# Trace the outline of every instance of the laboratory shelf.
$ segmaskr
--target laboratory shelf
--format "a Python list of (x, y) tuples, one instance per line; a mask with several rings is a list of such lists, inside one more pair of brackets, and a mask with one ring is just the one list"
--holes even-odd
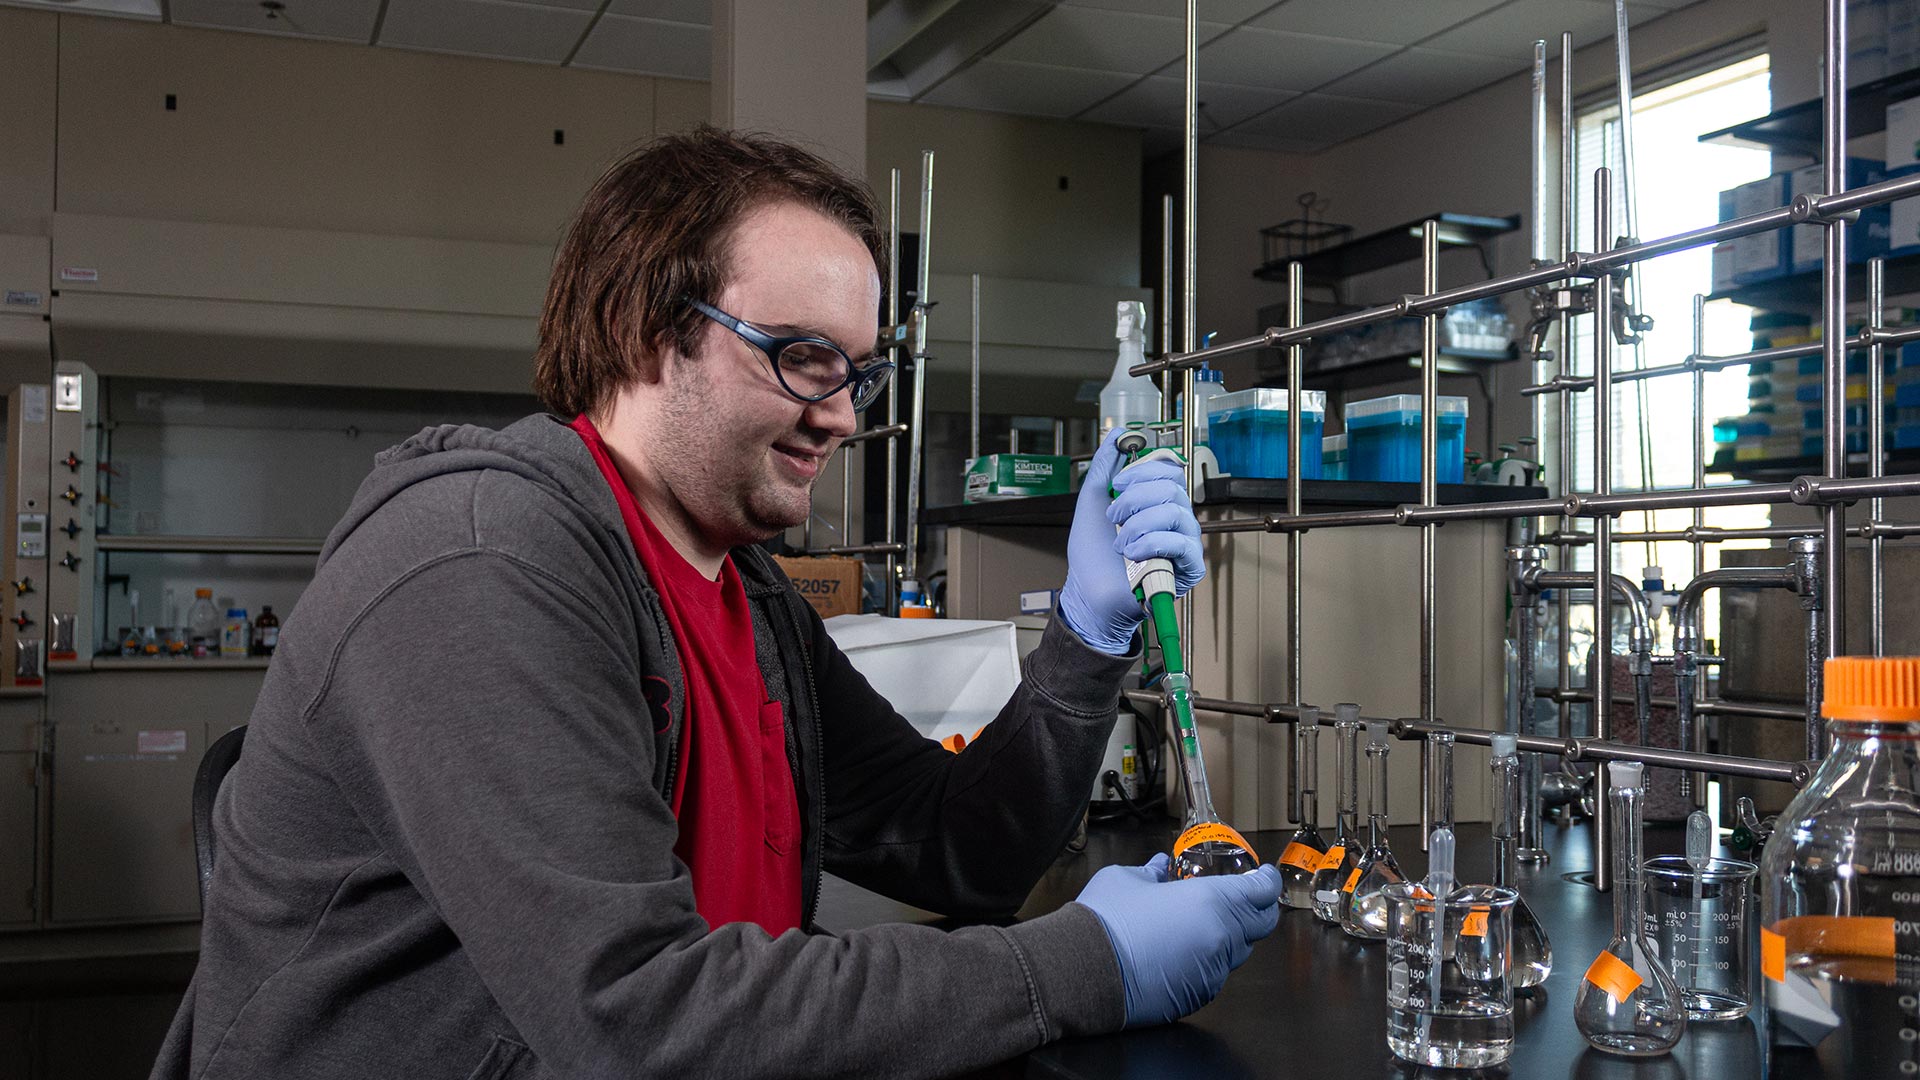
[[(1730, 300), (1738, 304), (1769, 310), (1819, 315), (1822, 305), (1822, 270), (1815, 269), (1711, 293), (1708, 300)], [(1920, 292), (1920, 252), (1886, 258), (1886, 292), (1891, 297)], [(1848, 296), (1856, 302), (1865, 298), (1867, 263), (1857, 262), (1848, 266)]]
[[(174, 671), (179, 672), (221, 670), (264, 670), (270, 665), (270, 658), (261, 657), (233, 658), (209, 658), (197, 660), (186, 658), (103, 656), (90, 660), (90, 669), (99, 672), (134, 671)], [(60, 662), (49, 666), (55, 671), (85, 671), (89, 665), (79, 662)]]
[[(1822, 98), (1816, 98), (1779, 109), (1769, 114), (1699, 136), (1701, 142), (1770, 150), (1818, 159), (1822, 144)], [(1845, 95), (1847, 111), (1846, 129), (1850, 138), (1884, 131), (1887, 105), (1920, 95), (1920, 69), (1913, 69), (1853, 86)]]
[[(1730, 451), (1719, 451), (1708, 465), (1708, 472), (1730, 474), (1737, 479), (1758, 482), (1783, 482), (1807, 475), (1820, 475), (1824, 472), (1822, 459), (1816, 456), (1764, 459), (1741, 462), (1732, 461)], [(1912, 449), (1893, 449), (1886, 452), (1885, 470), (1890, 473), (1920, 471), (1920, 448)], [(1862, 451), (1847, 454), (1847, 476), (1863, 476), (1868, 474), (1867, 455)]]
[(324, 539), (314, 538), (198, 536), (146, 534), (141, 535), (101, 533), (95, 536), (96, 547), (101, 551), (270, 555), (318, 555), (324, 544)]
[(1436, 220), (1441, 248), (1480, 246), (1493, 237), (1518, 230), (1522, 219), (1517, 215), (1498, 217), (1451, 213), (1438, 213), (1291, 259), (1272, 259), (1253, 271), (1254, 276), (1263, 280), (1286, 282), (1289, 262), (1300, 261), (1306, 285), (1334, 285), (1344, 279), (1420, 259), (1424, 221)]
[[(1066, 494), (965, 505), (926, 508), (921, 516), (922, 525), (1015, 526), (1070, 526), (1077, 494)], [(1308, 511), (1324, 509), (1387, 508), (1420, 502), (1419, 484), (1303, 479), (1302, 484), (1303, 507)], [(1207, 480), (1204, 486), (1202, 503), (1209, 507), (1243, 504), (1269, 509), (1286, 504), (1288, 480), (1226, 477)], [(1438, 503), (1448, 505), (1548, 497), (1545, 488), (1465, 484), (1439, 484)]]

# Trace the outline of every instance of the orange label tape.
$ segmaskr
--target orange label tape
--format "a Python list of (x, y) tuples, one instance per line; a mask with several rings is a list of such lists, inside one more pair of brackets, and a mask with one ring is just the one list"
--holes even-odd
[(1463, 923), (1462, 932), (1464, 936), (1483, 937), (1487, 934), (1490, 907), (1476, 906), (1469, 911)]
[(1766, 978), (1776, 982), (1785, 982), (1785, 940), (1784, 936), (1771, 930), (1763, 928), (1760, 933), (1761, 945), (1761, 969)]
[(1345, 858), (1345, 847), (1337, 844), (1328, 849), (1326, 853), (1320, 860), (1317, 867), (1317, 872), (1329, 870), (1337, 868)]
[(1642, 985), (1643, 979), (1630, 965), (1610, 952), (1602, 951), (1585, 972), (1585, 979), (1606, 993), (1617, 1003), (1623, 1002)]
[(1217, 822), (1207, 822), (1193, 826), (1181, 834), (1174, 844), (1172, 855), (1177, 858), (1190, 847), (1206, 842), (1224, 842), (1233, 844), (1252, 855), (1257, 863), (1258, 856), (1242, 835), (1230, 826)]
[(1361, 870), (1357, 865), (1351, 872), (1344, 884), (1342, 888), (1343, 893), (1352, 893), (1361, 876)]
[(1288, 844), (1279, 861), (1284, 865), (1289, 865), (1310, 873), (1317, 871), (1323, 854), (1309, 845), (1296, 841)]

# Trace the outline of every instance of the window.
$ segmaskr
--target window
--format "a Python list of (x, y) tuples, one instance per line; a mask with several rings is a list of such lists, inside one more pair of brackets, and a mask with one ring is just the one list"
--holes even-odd
[[(1769, 152), (1700, 142), (1697, 136), (1770, 111), (1768, 59), (1764, 53), (1638, 93), (1634, 99), (1635, 164), (1638, 174), (1637, 237), (1650, 240), (1715, 222), (1720, 191), (1769, 175), (1773, 168)], [(1690, 376), (1680, 375), (1616, 385), (1613, 408), (1613, 489), (1618, 491), (1691, 486), (1692, 450), (1688, 438), (1693, 416)], [(1641, 344), (1616, 350), (1616, 370), (1681, 363), (1692, 350), (1692, 296), (1711, 292), (1711, 249), (1700, 247), (1639, 264), (1634, 285), (1642, 311), (1655, 321)], [(1616, 234), (1626, 233), (1624, 178), (1620, 167), (1617, 100), (1579, 112), (1576, 131), (1575, 247), (1593, 250), (1593, 173), (1602, 164), (1614, 169), (1613, 220)], [(1707, 304), (1703, 344), (1710, 355), (1750, 350), (1749, 308), (1725, 302)], [(1615, 547), (1615, 568), (1638, 580), (1641, 565), (1663, 565), (1668, 581), (1685, 580), (1691, 564), (1690, 544), (1674, 542)], [(1738, 367), (1705, 375), (1704, 424), (1746, 411), (1748, 370)], [(1593, 474), (1593, 393), (1572, 395), (1575, 486), (1590, 491)], [(1681, 530), (1692, 524), (1692, 510), (1682, 509), (1621, 517), (1618, 531)], [(1764, 506), (1707, 509), (1706, 523), (1724, 527), (1765, 525), (1769, 513)], [(1593, 372), (1591, 319), (1577, 321), (1572, 353), (1575, 371)], [(1706, 568), (1718, 566), (1717, 545), (1706, 546)], [(1708, 483), (1729, 479), (1709, 475)]]

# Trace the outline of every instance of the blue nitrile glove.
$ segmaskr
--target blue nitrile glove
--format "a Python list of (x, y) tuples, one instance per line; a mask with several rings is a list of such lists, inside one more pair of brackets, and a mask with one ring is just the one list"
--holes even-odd
[(1145, 462), (1121, 472), (1122, 456), (1113, 445), (1125, 429), (1114, 428), (1096, 451), (1078, 498), (1069, 537), (1067, 578), (1059, 599), (1059, 618), (1091, 647), (1111, 655), (1128, 655), (1133, 635), (1143, 621), (1143, 609), (1128, 583), (1124, 559), (1166, 558), (1173, 561), (1177, 595), (1183, 595), (1205, 576), (1198, 524), (1186, 492), (1183, 469), (1168, 461)]
[(1282, 880), (1276, 868), (1268, 863), (1249, 873), (1168, 881), (1169, 856), (1162, 852), (1142, 867), (1108, 866), (1094, 875), (1076, 900), (1099, 916), (1113, 945), (1124, 980), (1127, 1027), (1166, 1023), (1186, 1015), (1209, 1003), (1222, 988), (1228, 974), (1250, 956), (1252, 943), (1268, 935), (1277, 925)]

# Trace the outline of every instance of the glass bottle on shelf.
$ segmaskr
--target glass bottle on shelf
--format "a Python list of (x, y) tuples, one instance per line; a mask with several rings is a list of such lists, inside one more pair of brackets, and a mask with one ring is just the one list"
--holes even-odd
[[(252, 624), (251, 654), (260, 657), (270, 657), (277, 647), (280, 625), (279, 619), (273, 612), (271, 605), (263, 605), (259, 616)], [(1137, 791), (1129, 792), (1129, 797), (1137, 797)]]
[(189, 610), (188, 619), (190, 649), (194, 658), (201, 659), (218, 651), (221, 628), (220, 618), (214, 607), (211, 587), (195, 589), (195, 599)]
[(1299, 824), (1284, 848), (1277, 865), (1283, 884), (1281, 902), (1289, 908), (1308, 909), (1312, 907), (1314, 877), (1329, 847), (1318, 828), (1317, 807), (1319, 708), (1302, 705), (1294, 729), (1296, 756), (1296, 819)]
[(1644, 765), (1634, 762), (1611, 762), (1607, 768), (1613, 814), (1614, 929), (1612, 938), (1586, 971), (1576, 994), (1574, 1007), (1576, 1027), (1593, 1047), (1609, 1053), (1640, 1057), (1669, 1053), (1685, 1031), (1686, 1019), (1679, 988), (1645, 935), (1641, 867), (1643, 816), (1641, 783)]
[(1406, 880), (1388, 844), (1387, 824), (1388, 798), (1386, 769), (1389, 729), (1385, 723), (1368, 724), (1369, 741), (1366, 750), (1369, 779), (1368, 835), (1367, 847), (1354, 870), (1343, 885), (1346, 894), (1340, 907), (1342, 929), (1349, 935), (1366, 940), (1384, 940), (1388, 931), (1387, 902), (1381, 891), (1388, 885)]
[(1172, 850), (1172, 877), (1179, 878), (1230, 874), (1254, 870), (1260, 865), (1256, 854), (1242, 835), (1219, 817), (1212, 802), (1192, 714), (1190, 676), (1183, 672), (1169, 672), (1164, 678), (1167, 702), (1176, 720), (1186, 811), (1182, 831)]
[(1541, 985), (1550, 973), (1552, 960), (1550, 940), (1517, 887), (1518, 824), (1521, 812), (1522, 762), (1516, 750), (1516, 738), (1511, 733), (1492, 736), (1492, 770), (1495, 784), (1492, 835), (1494, 850), (1494, 886), (1516, 890), (1516, 900), (1513, 908), (1511, 944), (1511, 981), (1516, 990)]
[(1357, 866), (1361, 853), (1361, 839), (1358, 832), (1357, 788), (1358, 784), (1358, 737), (1361, 726), (1358, 704), (1342, 703), (1335, 706), (1337, 835), (1322, 860), (1313, 880), (1313, 912), (1319, 920), (1337, 926), (1340, 922), (1339, 907), (1344, 895), (1342, 889)]
[(1830, 751), (1778, 818), (1761, 856), (1760, 968), (1768, 1039), (1780, 1071), (1873, 1079), (1920, 1075), (1920, 1005), (1920, 777), (1920, 657), (1842, 657), (1825, 661), (1823, 708)]

